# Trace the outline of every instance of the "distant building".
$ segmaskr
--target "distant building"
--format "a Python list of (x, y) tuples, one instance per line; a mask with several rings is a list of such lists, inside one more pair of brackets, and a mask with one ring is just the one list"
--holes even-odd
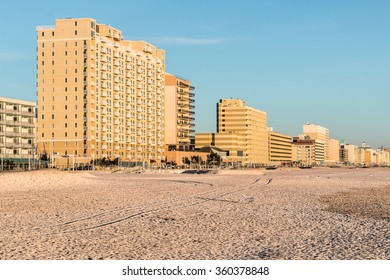
[(245, 101), (238, 99), (221, 99), (219, 103), (217, 103), (217, 133), (234, 133), (242, 135), (245, 140), (245, 148), (243, 151), (244, 163), (253, 164), (268, 164), (268, 143), (267, 120), (267, 113), (246, 105)]
[(193, 129), (195, 120), (194, 105), (195, 102), (193, 90), (196, 89), (191, 85), (189, 80), (183, 79), (170, 74), (165, 74), (165, 143), (167, 146), (167, 150), (189, 151), (194, 149), (194, 147), (191, 143), (191, 139), (193, 139), (195, 130)]
[(358, 155), (358, 147), (354, 145), (351, 144), (341, 143), (340, 148), (340, 162), (351, 165), (354, 164), (358, 163), (357, 157)]
[(324, 144), (324, 161), (325, 161), (329, 160), (330, 156), (329, 143), (330, 140), (329, 135), (329, 129), (326, 128), (319, 125), (308, 123), (304, 125), (303, 126), (303, 134), (310, 136), (310, 138), (315, 140), (320, 141)]
[(292, 137), (289, 135), (283, 134), (273, 131), (272, 127), (268, 127), (268, 141), (269, 163), (274, 164), (291, 163), (292, 159)]
[(31, 159), (35, 157), (35, 134), (36, 112), (36, 103), (8, 98), (0, 97), (0, 157), (3, 164), (4, 160), (11, 160), (15, 163), (28, 163), (30, 158)]
[(309, 136), (304, 134), (297, 137), (293, 137), (292, 147), (293, 161), (303, 165), (320, 165), (324, 164), (325, 158), (325, 147), (324, 142), (319, 140), (313, 139)]
[(340, 162), (340, 141), (335, 139), (331, 139), (333, 138), (329, 139), (329, 159), (326, 161), (331, 164), (332, 164)]
[(245, 138), (244, 135), (231, 132), (223, 132), (221, 133), (197, 133), (195, 137), (195, 149), (201, 149), (204, 147), (217, 147), (222, 150), (226, 153), (224, 160), (226, 162), (237, 162), (244, 163), (245, 161), (244, 153), (246, 146)]

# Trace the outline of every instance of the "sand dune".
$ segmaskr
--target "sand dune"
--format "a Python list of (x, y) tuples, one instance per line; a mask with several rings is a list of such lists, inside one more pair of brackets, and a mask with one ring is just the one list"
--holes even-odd
[(1, 173), (0, 202), (0, 259), (325, 259), (390, 259), (390, 235), (389, 225), (390, 207), (390, 181), (388, 180), (390, 169), (323, 169), (305, 170), (279, 170), (221, 171), (216, 174), (185, 174), (151, 173), (135, 174), (100, 172), (66, 172), (51, 170), (17, 173)]

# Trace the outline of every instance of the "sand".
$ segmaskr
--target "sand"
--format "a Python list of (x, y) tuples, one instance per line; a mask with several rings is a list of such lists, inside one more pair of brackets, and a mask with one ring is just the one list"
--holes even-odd
[(220, 171), (216, 174), (175, 174), (146, 172), (142, 174), (99, 172), (74, 172), (46, 170), (18, 173), (0, 173), (0, 260), (20, 259), (74, 259), (78, 260), (89, 259), (272, 259), (336, 260), (351, 259), (357, 260), (390, 259), (390, 168), (350, 169), (313, 168), (309, 170), (292, 169), (278, 170)]

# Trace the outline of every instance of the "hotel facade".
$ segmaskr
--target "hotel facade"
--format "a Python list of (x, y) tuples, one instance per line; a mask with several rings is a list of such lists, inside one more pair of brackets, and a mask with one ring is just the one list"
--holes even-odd
[(268, 139), (269, 163), (272, 164), (282, 164), (291, 163), (292, 159), (292, 137), (289, 135), (280, 133), (273, 131), (273, 127), (268, 127)]
[(134, 164), (161, 163), (164, 157), (164, 105), (165, 83), (165, 52), (146, 42), (123, 40), (121, 31), (107, 25), (98, 23), (94, 19), (86, 18), (58, 19), (55, 26), (40, 26), (36, 28), (37, 34), (37, 143), (40, 153), (48, 154), (52, 158), (70, 155), (85, 161), (102, 158), (119, 158), (121, 162), (126, 162)]
[(217, 105), (217, 133), (202, 133), (196, 134), (196, 149), (205, 146), (215, 146), (228, 152), (228, 156), (227, 161), (237, 161), (246, 164), (257, 164), (264, 165), (268, 163), (268, 146), (267, 117), (267, 113), (248, 106), (242, 99), (221, 99)]
[(0, 157), (2, 161), (7, 159), (16, 162), (28, 162), (28, 160), (35, 157), (35, 140), (36, 106), (35, 102), (30, 102), (8, 98), (0, 97)]
[(165, 138), (166, 150), (175, 151), (190, 151), (194, 150), (194, 132), (195, 134), (194, 125), (195, 115), (194, 111), (195, 107), (194, 91), (195, 87), (191, 85), (190, 81), (170, 74), (166, 73), (165, 78)]

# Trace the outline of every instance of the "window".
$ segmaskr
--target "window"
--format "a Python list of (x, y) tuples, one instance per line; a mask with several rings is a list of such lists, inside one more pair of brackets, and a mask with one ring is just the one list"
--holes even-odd
[(43, 31), (41, 35), (42, 35), (43, 38), (44, 36), (44, 32)]
[(65, 128), (67, 128), (67, 123), (65, 123)]
[(42, 57), (44, 57), (44, 52), (42, 52)]
[(44, 114), (42, 114), (42, 119), (44, 119)]
[(54, 30), (52, 33), (52, 36), (54, 36)]
[(77, 30), (75, 30), (75, 35), (77, 35)]
[(52, 132), (52, 138), (54, 138), (54, 132)]
[(52, 56), (54, 56), (54, 51), (52, 51)]
[(65, 132), (65, 137), (67, 137), (67, 132)]
[(75, 26), (77, 26), (77, 21), (75, 21)]
[(52, 114), (52, 119), (54, 119), (54, 114)]

